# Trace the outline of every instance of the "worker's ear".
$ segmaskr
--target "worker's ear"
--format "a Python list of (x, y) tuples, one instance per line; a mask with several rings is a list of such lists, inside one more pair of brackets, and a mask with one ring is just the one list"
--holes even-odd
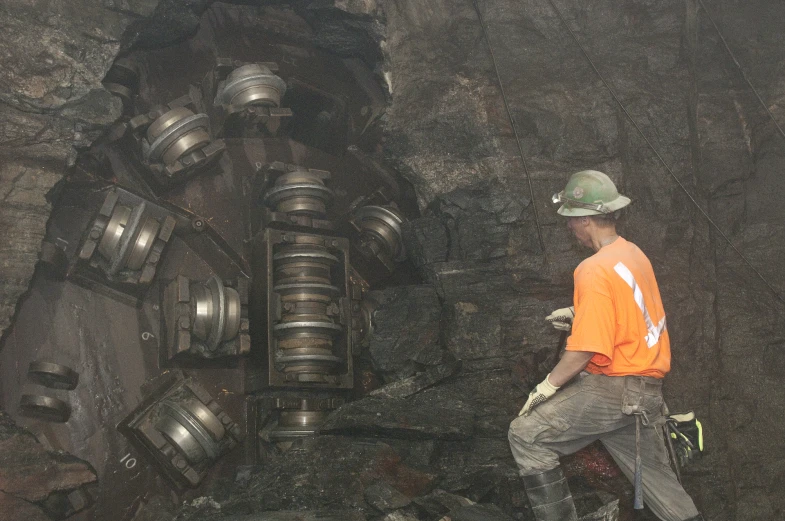
[(584, 226), (589, 224), (589, 217), (587, 216), (581, 216), (580, 219), (581, 224), (584, 225)]

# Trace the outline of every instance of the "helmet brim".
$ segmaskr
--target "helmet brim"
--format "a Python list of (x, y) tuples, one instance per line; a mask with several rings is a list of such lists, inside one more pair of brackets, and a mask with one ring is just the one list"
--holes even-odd
[(557, 210), (557, 214), (568, 217), (575, 217), (597, 215), (611, 213), (627, 206), (631, 203), (631, 199), (620, 194), (617, 198), (610, 202), (603, 205), (608, 211), (604, 212), (596, 210), (571, 206), (569, 203), (565, 203)]

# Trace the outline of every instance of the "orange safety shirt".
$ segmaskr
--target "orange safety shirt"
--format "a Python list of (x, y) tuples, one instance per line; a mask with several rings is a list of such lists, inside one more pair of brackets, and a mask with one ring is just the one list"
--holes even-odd
[(595, 352), (586, 369), (590, 373), (613, 376), (640, 375), (662, 378), (670, 369), (671, 354), (664, 310), (655, 276), (650, 261), (636, 245), (620, 237), (582, 262), (574, 272), (574, 295), (575, 315), (571, 334), (565, 347), (568, 351)]

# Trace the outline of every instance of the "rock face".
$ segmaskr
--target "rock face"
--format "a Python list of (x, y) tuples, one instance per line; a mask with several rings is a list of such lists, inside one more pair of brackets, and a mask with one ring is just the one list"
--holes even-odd
[(412, 376), (421, 367), (437, 365), (443, 361), (446, 353), (442, 348), (439, 335), (440, 330), (441, 305), (435, 288), (427, 286), (404, 286), (373, 293), (374, 298), (380, 303), (374, 315), (375, 332), (370, 341), (369, 353), (377, 370), (388, 378), (395, 379)]
[(39, 0), (27, 1), (12, 0), (0, 6), (0, 86), (0, 220), (0, 264), (3, 274), (0, 284), (0, 332), (7, 328), (18, 299), (26, 290), (33, 271), (51, 207), (47, 194), (73, 163), (79, 150), (87, 149), (121, 114), (122, 103), (102, 87), (101, 82), (118, 53), (131, 47), (163, 46), (188, 36), (197, 29), (200, 16), (213, 0), (141, 0), (121, 1), (79, 0), (53, 4)]
[(3, 35), (0, 39), (0, 102), (0, 233), (0, 264), (3, 274), (0, 284), (0, 330), (6, 329), (19, 297), (26, 289), (33, 271), (51, 207), (46, 195), (65, 172), (67, 165), (75, 160), (77, 148), (89, 145), (120, 114), (121, 103), (103, 89), (100, 82), (119, 50), (119, 41), (132, 13), (106, 8), (98, 1), (86, 0), (52, 5), (47, 2), (4, 2), (0, 10), (0, 23)]
[[(87, 463), (65, 454), (47, 451), (30, 433), (16, 426), (5, 413), (0, 412), (0, 516), (4, 519), (21, 519), (46, 520), (51, 518), (47, 514), (61, 515), (74, 511), (73, 502), (69, 501), (68, 494), (96, 481), (96, 475)], [(57, 508), (57, 504), (66, 504), (65, 508)]]
[[(783, 433), (785, 425), (766, 412), (782, 407), (781, 385), (785, 307), (711, 227), (663, 166), (602, 84), (548, 2), (478, 1), (521, 140), (534, 191), (530, 193), (491, 65), (488, 46), (472, 3), (466, 0), (443, 10), (432, 3), (390, 2), (387, 6), (388, 38), (385, 47), (393, 100), (388, 116), (387, 154), (417, 186), (425, 217), (409, 227), (415, 263), (443, 297), (447, 316), (446, 345), (464, 364), (464, 374), (427, 392), (471, 398), (490, 412), (513, 404), (510, 380), (503, 367), (515, 366), (513, 380), (530, 383), (513, 353), (527, 364), (547, 368), (545, 351), (557, 341), (541, 322), (543, 315), (570, 302), (571, 271), (588, 252), (578, 249), (551, 207), (549, 195), (562, 189), (570, 173), (589, 167), (607, 172), (634, 201), (621, 234), (641, 247), (652, 259), (664, 297), (673, 348), (673, 369), (665, 387), (669, 405), (675, 411), (694, 409), (705, 422), (708, 455), (686, 474), (687, 487), (709, 519), (731, 514), (759, 520), (775, 518), (784, 507), (759, 476), (784, 476), (767, 440)], [(777, 121), (783, 122), (782, 34), (770, 28), (783, 9), (768, 2), (705, 2), (709, 14), (696, 1), (619, 4), (554, 2), (606, 80), (678, 179), (782, 297), (785, 286), (777, 261), (783, 250), (783, 178), (774, 171), (783, 167), (784, 140), (728, 55), (707, 16), (711, 14)], [(546, 252), (538, 252), (534, 217), (525, 213), (508, 235), (489, 224), (485, 214), (466, 219), (456, 214), (455, 192), (474, 190), (471, 202), (457, 205), (461, 212), (479, 206), (474, 200), (498, 182), (506, 196), (537, 207)], [(495, 365), (500, 374), (496, 393), (483, 377), (470, 384), (472, 366)], [(761, 392), (766, 394), (764, 411), (752, 405)], [(470, 240), (487, 243), (461, 253)], [(478, 229), (461, 234), (461, 221)]]

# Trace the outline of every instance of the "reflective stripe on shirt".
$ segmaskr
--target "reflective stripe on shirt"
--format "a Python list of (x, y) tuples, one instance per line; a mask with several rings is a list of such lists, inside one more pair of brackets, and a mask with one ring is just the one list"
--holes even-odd
[(627, 284), (632, 289), (635, 302), (641, 311), (647, 327), (648, 333), (645, 338), (648, 347), (650, 348), (657, 344), (662, 333), (666, 328), (666, 316), (662, 317), (657, 326), (655, 326), (646, 307), (643, 295), (631, 271), (621, 262), (614, 265), (614, 270)]

